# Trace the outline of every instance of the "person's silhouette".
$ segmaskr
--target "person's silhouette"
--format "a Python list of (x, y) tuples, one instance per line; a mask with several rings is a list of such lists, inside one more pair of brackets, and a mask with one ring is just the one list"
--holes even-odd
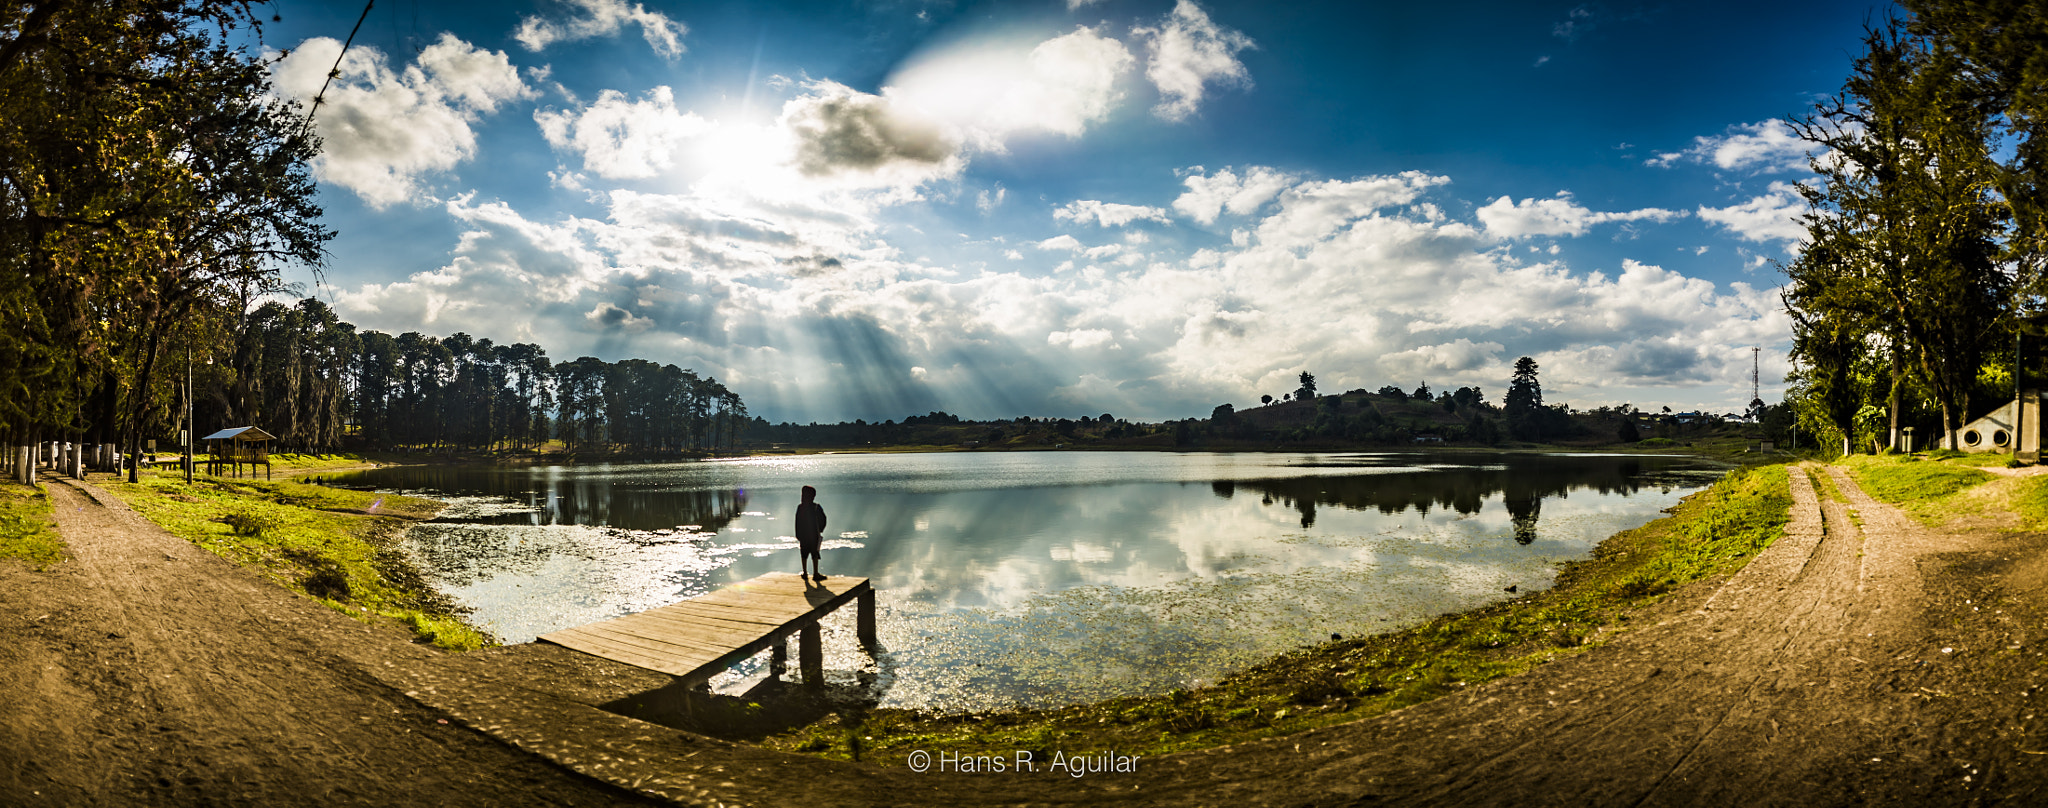
[[(816, 489), (809, 485), (802, 487), (802, 502), (797, 509), (795, 519), (795, 535), (799, 543), (800, 557), (800, 577), (809, 578), (806, 572), (814, 572), (816, 581), (825, 579), (820, 567), (822, 538), (827, 521), (826, 514), (820, 505), (815, 502)], [(809, 568), (805, 567), (805, 560), (809, 559)]]

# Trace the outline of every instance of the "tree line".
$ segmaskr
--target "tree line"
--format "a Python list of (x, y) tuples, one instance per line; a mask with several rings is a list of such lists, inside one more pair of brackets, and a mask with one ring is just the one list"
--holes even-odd
[(2015, 333), (2042, 312), (2044, 240), (2048, 240), (2048, 92), (2048, 10), (2025, 0), (1901, 0), (1910, 15), (1872, 25), (1843, 88), (1788, 124), (1816, 149), (1811, 161), (1814, 179), (1798, 186), (1808, 205), (1803, 252), (1783, 267), (1789, 279), (1782, 296), (1795, 326), (1790, 399), (1804, 428), (1825, 434), (1848, 452), (1855, 446), (1899, 446), (1902, 428), (1918, 425), (1952, 449), (1957, 429), (1994, 402), (2012, 399), (2021, 381)]
[[(1433, 392), (1426, 381), (1410, 392), (1390, 383), (1371, 393), (1388, 403), (1392, 416), (1362, 399), (1364, 388), (1344, 395), (1319, 395), (1316, 377), (1305, 370), (1298, 375), (1299, 387), (1277, 401), (1270, 395), (1261, 396), (1261, 405), (1311, 404), (1314, 413), (1309, 422), (1279, 433), (1279, 437), (1303, 440), (1318, 438), (1374, 443), (1402, 443), (1414, 440), (1419, 434), (1446, 440), (1495, 445), (1508, 438), (1531, 442), (1576, 437), (1583, 431), (1563, 405), (1544, 405), (1538, 364), (1530, 357), (1520, 357), (1515, 364), (1503, 402), (1498, 407), (1488, 401), (1481, 387), (1473, 386)], [(1250, 438), (1265, 432), (1226, 403), (1213, 410), (1210, 421), (1226, 435)], [(1435, 416), (1436, 425), (1427, 425), (1416, 417), (1429, 411), (1412, 405), (1432, 405), (1447, 415)]]
[(272, 300), (252, 309), (235, 332), (227, 362), (198, 369), (196, 419), (200, 424), (257, 425), (276, 436), (284, 447), (319, 452), (349, 446), (386, 449), (463, 450), (532, 449), (558, 439), (570, 450), (656, 454), (731, 451), (750, 422), (744, 401), (715, 379), (690, 370), (634, 358), (611, 362), (588, 356), (553, 364), (541, 346), (523, 343), (498, 344), (462, 333), (439, 338), (415, 332), (358, 331), (319, 300), (308, 298), (290, 306)]
[(0, 286), (0, 431), (13, 446), (54, 438), (117, 442), (132, 453), (169, 418), (176, 388), (165, 372), (175, 345), (223, 342), (249, 296), (277, 289), (283, 263), (317, 264), (332, 233), (322, 225), (307, 164), (320, 148), (302, 108), (272, 93), (258, 18), (247, 0), (105, 0), (89, 3), (46, 0), (0, 5)]
[(324, 226), (309, 165), (322, 146), (311, 125), (321, 100), (305, 105), (282, 98), (269, 83), (273, 64), (291, 54), (263, 50), (260, 6), (247, 0), (44, 0), (0, 5), (0, 440), (17, 448), (5, 458), (21, 474), (26, 445), (51, 440), (114, 443), (132, 458), (150, 441), (174, 436), (189, 409), (203, 428), (258, 425), (292, 448), (330, 449), (358, 439), (371, 447), (532, 447), (557, 436), (576, 449), (690, 452), (732, 447), (747, 419), (743, 401), (715, 380), (671, 365), (591, 358), (553, 365), (536, 345), (501, 345), (459, 334), (444, 337), (359, 331), (316, 300), (259, 303), (289, 292), (281, 272), (294, 264), (319, 271), (334, 233)]
[[(1278, 399), (1263, 394), (1258, 406), (1240, 410), (1228, 402), (1215, 406), (1206, 418), (1185, 418), (1154, 423), (1135, 423), (1106, 414), (1073, 418), (1013, 418), (974, 420), (941, 411), (872, 423), (865, 420), (824, 424), (769, 423), (758, 419), (746, 434), (749, 442), (761, 448), (940, 445), (979, 448), (1041, 448), (1045, 447), (1158, 448), (1210, 446), (1271, 446), (1275, 443), (1409, 445), (1419, 439), (1492, 446), (1509, 439), (1534, 442), (1608, 437), (1630, 442), (1641, 438), (1633, 426), (1638, 413), (1627, 404), (1577, 413), (1565, 405), (1544, 403), (1538, 363), (1528, 356), (1516, 361), (1504, 401), (1496, 406), (1477, 385), (1433, 392), (1426, 382), (1411, 392), (1389, 384), (1372, 393), (1362, 388), (1339, 394), (1322, 395), (1315, 375), (1305, 371), (1298, 375), (1299, 386)], [(1588, 424), (1604, 425), (1597, 434)]]

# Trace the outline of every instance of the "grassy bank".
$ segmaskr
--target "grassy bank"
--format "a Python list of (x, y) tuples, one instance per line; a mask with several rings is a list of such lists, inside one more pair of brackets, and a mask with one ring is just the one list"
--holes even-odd
[(64, 559), (64, 544), (53, 528), (50, 500), (44, 492), (26, 485), (0, 484), (0, 558), (17, 558), (40, 570), (56, 565)]
[[(440, 504), (422, 499), (322, 487), (280, 479), (272, 481), (198, 476), (188, 485), (178, 471), (145, 472), (137, 483), (97, 482), (164, 529), (241, 566), (254, 568), (286, 587), (360, 620), (392, 620), (408, 626), (422, 639), (456, 651), (488, 645), (492, 640), (457, 619), (454, 604), (431, 589), (394, 543), (407, 524), (432, 516)], [(292, 468), (306, 470), (362, 465), (360, 457), (301, 458)]]
[(1939, 525), (1958, 517), (1984, 513), (1991, 509), (2024, 511), (2023, 502), (2005, 501), (2019, 489), (2038, 486), (2038, 480), (2006, 480), (1988, 496), (1978, 488), (1999, 478), (1974, 466), (2003, 462), (2002, 456), (1933, 452), (1922, 455), (1861, 455), (1842, 458), (1839, 463), (1849, 469), (1858, 486), (1875, 499), (1896, 505), (1926, 525)]
[(1154, 697), (1118, 699), (1067, 708), (964, 716), (930, 716), (903, 710), (848, 711), (764, 740), (765, 746), (835, 758), (897, 759), (914, 749), (982, 754), (997, 750), (1034, 750), (1049, 758), (1051, 751), (1115, 750), (1128, 754), (1153, 754), (1253, 740), (1376, 715), (1524, 670), (1597, 643), (1628, 626), (1633, 614), (1682, 584), (1731, 573), (1781, 534), (1791, 506), (1785, 465), (1740, 469), (1673, 508), (1672, 515), (1607, 539), (1588, 560), (1565, 564), (1553, 588), (1473, 611), (1443, 616), (1406, 630), (1371, 637), (1334, 641), (1284, 655), (1210, 686)]

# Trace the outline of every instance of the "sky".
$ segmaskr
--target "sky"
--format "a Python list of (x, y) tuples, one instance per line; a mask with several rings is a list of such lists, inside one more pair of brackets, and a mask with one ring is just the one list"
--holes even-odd
[[(1546, 402), (1740, 412), (1749, 399), (1753, 348), (1760, 348), (1764, 399), (1781, 397), (1791, 330), (1777, 292), (1801, 238), (1795, 182), (1811, 181), (1806, 148), (1781, 123), (1842, 86), (1866, 25), (1893, 10), (1870, 2), (1467, 3), (1126, 0), (644, 3), (609, 0), (462, 3), (384, 0), (364, 20), (314, 121), (326, 147), (314, 167), (327, 223), (339, 232), (324, 266), (286, 274), (359, 328), (539, 343), (554, 360), (644, 358), (713, 375), (770, 421), (890, 420), (939, 409), (975, 419), (1110, 414), (1136, 421), (1191, 417), (1293, 391), (1306, 370), (1323, 390), (1477, 386), (1497, 404), (1518, 356), (1538, 361)], [(310, 102), (335, 63), (362, 5), (279, 1), (263, 33), (278, 94)]]

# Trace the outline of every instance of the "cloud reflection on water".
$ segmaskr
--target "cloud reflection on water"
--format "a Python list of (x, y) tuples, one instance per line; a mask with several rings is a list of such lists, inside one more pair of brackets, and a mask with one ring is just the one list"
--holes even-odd
[[(517, 470), (392, 468), (354, 477), (347, 483), (453, 495), (447, 520), (414, 528), (407, 544), (429, 576), (507, 641), (646, 609), (797, 564), (789, 528), (800, 485), (815, 484), (830, 517), (824, 571), (873, 578), (883, 610), (881, 634), (896, 676), (884, 703), (945, 711), (1058, 703), (1183, 686), (1332, 633), (1370, 633), (1498, 599), (1508, 583), (1527, 591), (1549, 585), (1556, 562), (1582, 556), (1604, 536), (1645, 522), (1716, 473), (1686, 459), (1558, 457), (1535, 455), (1212, 455), (1038, 453), (1032, 454), (856, 455), (785, 460)], [(865, 662), (842, 648), (827, 664), (857, 667)]]

